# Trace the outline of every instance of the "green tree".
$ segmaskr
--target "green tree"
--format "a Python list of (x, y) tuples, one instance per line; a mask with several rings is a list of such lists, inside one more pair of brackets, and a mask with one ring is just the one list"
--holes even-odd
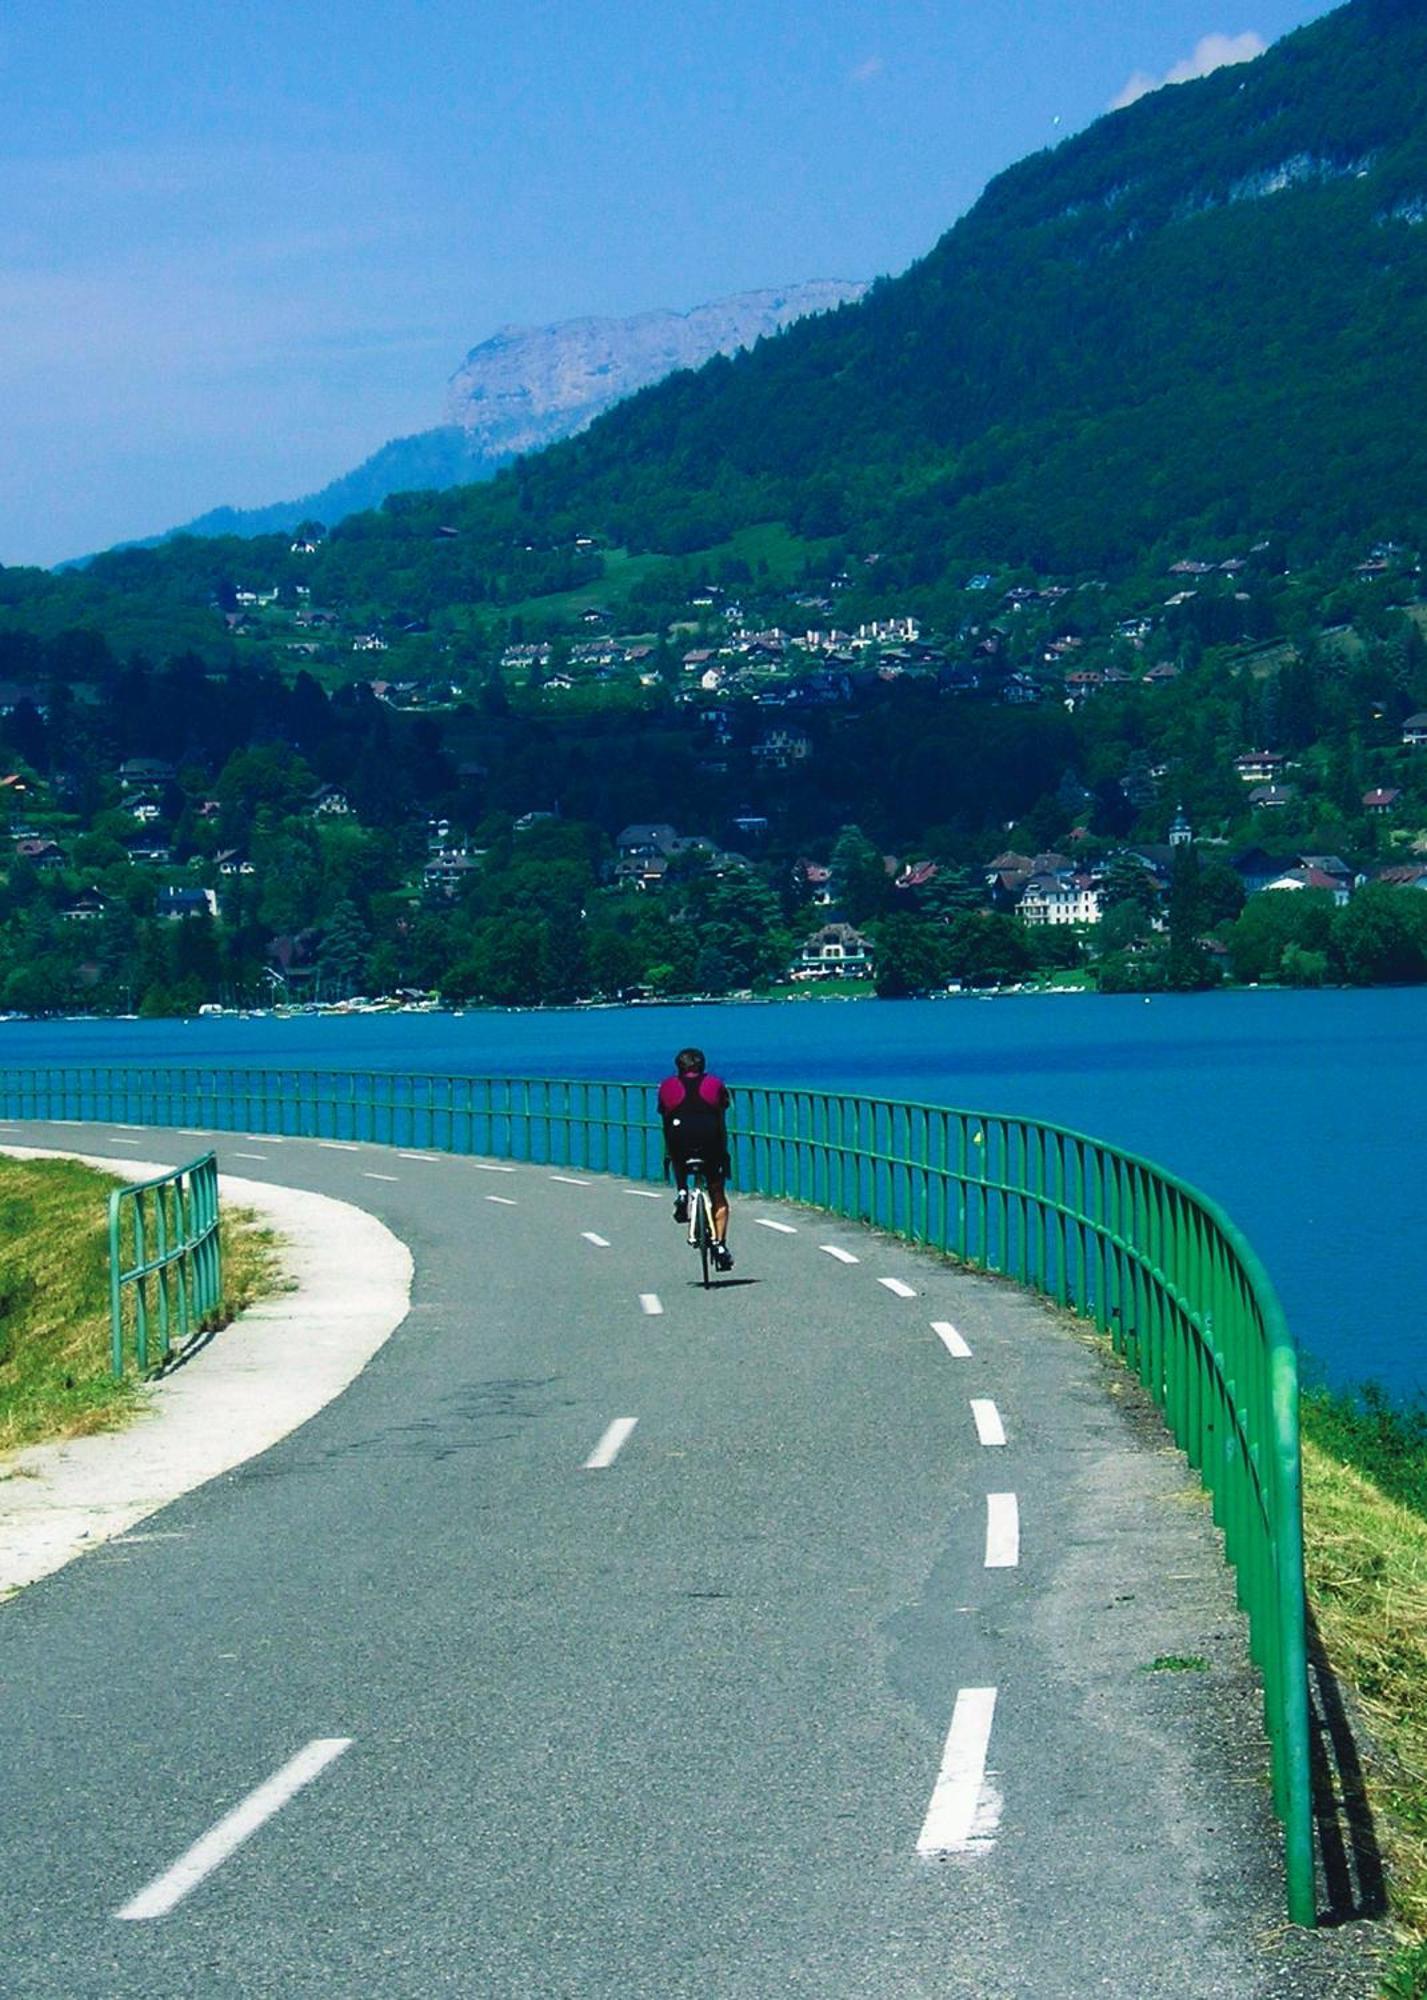
[(1347, 907), (1338, 912), (1332, 923), (1331, 955), (1346, 980), (1354, 985), (1420, 983), (1427, 979), (1427, 895), (1382, 884), (1372, 884), (1361, 890)]
[(899, 998), (935, 989), (944, 982), (945, 928), (907, 915), (896, 914), (883, 918), (876, 926), (875, 990), (880, 998)]
[(861, 924), (876, 916), (885, 906), (889, 893), (887, 872), (881, 853), (856, 824), (842, 828), (831, 855), (831, 884), (836, 906), (845, 919), (854, 924)]
[(336, 907), (324, 931), (319, 952), (319, 967), (325, 991), (331, 996), (346, 998), (364, 990), (371, 946), (370, 935), (357, 907), (349, 898), (344, 898)]

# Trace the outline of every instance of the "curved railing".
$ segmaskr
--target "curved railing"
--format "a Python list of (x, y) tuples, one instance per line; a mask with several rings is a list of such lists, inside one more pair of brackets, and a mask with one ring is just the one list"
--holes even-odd
[[(1285, 1827), (1290, 1916), (1308, 1925), (1315, 1917), (1306, 1663), (1296, 1351), (1271, 1284), (1251, 1247), (1216, 1203), (1153, 1164), (1083, 1135), (1035, 1121), (875, 1099), (753, 1087), (737, 1094), (733, 1151), (737, 1186), (851, 1216), (1032, 1288), (1096, 1323), (1143, 1382), (1211, 1495), (1262, 1676), (1276, 1806)], [(515, 1158), (651, 1178), (662, 1173), (662, 1142), (648, 1083), (221, 1068), (37, 1069), (0, 1072), (0, 1106), (5, 1117), (93, 1119), (367, 1141)]]

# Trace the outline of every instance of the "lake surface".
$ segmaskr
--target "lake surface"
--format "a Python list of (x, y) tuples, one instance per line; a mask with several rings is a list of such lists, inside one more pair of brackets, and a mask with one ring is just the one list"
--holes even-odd
[(1045, 1118), (1150, 1157), (1215, 1196), (1249, 1235), (1272, 1274), (1305, 1354), (1305, 1374), (1340, 1385), (1373, 1377), (1403, 1396), (1427, 1393), (1427, 1114), (1427, 989), (1356, 992), (1251, 992), (1197, 996), (1036, 996), (897, 1003), (871, 1001), (427, 1015), (0, 1024), (0, 1063), (205, 1063), (657, 1079), (679, 1045), (697, 1042), (736, 1092), (740, 1080), (884, 1096)]

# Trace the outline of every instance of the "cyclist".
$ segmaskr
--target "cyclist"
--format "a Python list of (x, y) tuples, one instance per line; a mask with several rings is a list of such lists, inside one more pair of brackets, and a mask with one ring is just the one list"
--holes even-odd
[(657, 1102), (663, 1123), (667, 1161), (673, 1169), (677, 1191), (673, 1213), (677, 1222), (687, 1222), (689, 1213), (688, 1161), (702, 1160), (712, 1210), (714, 1237), (712, 1252), (716, 1268), (723, 1273), (732, 1269), (734, 1260), (726, 1244), (729, 1209), (726, 1188), (730, 1167), (726, 1114), (731, 1098), (721, 1079), (707, 1072), (705, 1054), (697, 1048), (684, 1048), (675, 1055), (675, 1072), (660, 1085)]

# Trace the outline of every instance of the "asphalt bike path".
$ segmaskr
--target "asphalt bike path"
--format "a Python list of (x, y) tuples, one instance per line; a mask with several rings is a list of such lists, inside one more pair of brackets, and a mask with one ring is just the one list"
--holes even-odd
[[(282, 1443), (0, 1607), (0, 1779), (7, 1865), (0, 1873), (0, 1994), (163, 1999), (178, 1995), (819, 1996), (819, 2000), (1059, 2000), (1364, 1993), (1340, 1940), (1287, 1932), (1254, 1688), (1216, 1543), (1177, 1457), (1098, 1354), (1041, 1304), (846, 1223), (787, 1206), (736, 1199), (733, 1274), (705, 1292), (665, 1193), (574, 1171), (220, 1134), (222, 1167), (361, 1204), (411, 1247), (416, 1273), (409, 1317), (344, 1394)], [(176, 1163), (193, 1155), (199, 1135), (30, 1125), (3, 1138)], [(1207, 1671), (1151, 1671), (1156, 1660), (1193, 1656)]]

